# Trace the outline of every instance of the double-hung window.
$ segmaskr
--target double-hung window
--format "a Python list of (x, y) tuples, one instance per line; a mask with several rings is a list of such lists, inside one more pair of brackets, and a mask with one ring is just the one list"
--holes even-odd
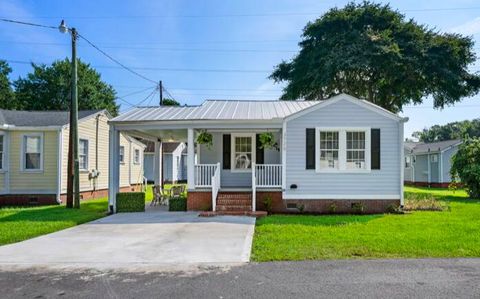
[(125, 148), (124, 146), (120, 146), (119, 151), (119, 161), (122, 165), (124, 162), (125, 152)]
[(23, 170), (29, 171), (42, 170), (43, 166), (43, 135), (37, 134), (30, 135), (23, 135)]
[(140, 164), (140, 151), (139, 149), (135, 149), (134, 152), (134, 164)]
[(316, 172), (361, 172), (370, 171), (370, 154), (371, 149), (370, 142), (370, 128), (365, 128), (317, 128), (316, 141), (316, 147), (318, 150), (316, 160)]
[(232, 171), (247, 171), (251, 170), (253, 162), (255, 161), (255, 145), (254, 147), (255, 135), (253, 134), (232, 134), (232, 157), (231, 155), (232, 163)]
[(79, 139), (79, 166), (80, 170), (88, 170), (88, 162), (89, 154), (88, 156), (89, 145), (88, 140), (84, 139)]
[(411, 156), (405, 156), (405, 168), (407, 168), (411, 167), (412, 163), (412, 159)]

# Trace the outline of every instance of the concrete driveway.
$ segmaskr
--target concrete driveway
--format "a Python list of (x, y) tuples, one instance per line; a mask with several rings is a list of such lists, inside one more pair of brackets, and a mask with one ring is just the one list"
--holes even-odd
[(13, 244), (0, 247), (0, 267), (38, 267), (111, 269), (118, 268), (133, 270), (137, 268), (157, 270), (162, 270), (195, 267), (199, 265), (212, 265), (219, 266), (241, 264), (249, 261), (255, 222), (255, 218), (234, 216), (198, 217), (198, 213), (186, 212), (169, 212), (147, 209), (146, 213), (124, 213), (114, 215), (61, 231)]

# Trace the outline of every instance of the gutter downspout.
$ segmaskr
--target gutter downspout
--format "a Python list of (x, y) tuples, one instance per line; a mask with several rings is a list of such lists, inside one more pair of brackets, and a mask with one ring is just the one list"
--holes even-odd
[(61, 127), (58, 131), (58, 143), (57, 148), (58, 146), (57, 161), (57, 189), (56, 200), (58, 204), (62, 203), (61, 199), (62, 183), (62, 176), (63, 156), (63, 131), (64, 127)]

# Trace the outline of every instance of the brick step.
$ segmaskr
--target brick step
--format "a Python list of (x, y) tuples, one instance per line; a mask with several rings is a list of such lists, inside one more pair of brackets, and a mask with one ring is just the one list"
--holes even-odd
[(249, 205), (217, 205), (216, 208), (217, 211), (251, 211), (252, 207)]
[(250, 199), (251, 201), (252, 195), (253, 194), (245, 193), (219, 193), (218, 195), (218, 199)]
[(247, 205), (251, 206), (252, 202), (252, 200), (250, 199), (217, 199), (217, 205)]
[(247, 216), (259, 218), (267, 215), (267, 212), (263, 211), (254, 211), (256, 212), (250, 211), (218, 211), (214, 212), (210, 211), (204, 211), (199, 214), (199, 217), (207, 217), (220, 216), (224, 215), (227, 216)]

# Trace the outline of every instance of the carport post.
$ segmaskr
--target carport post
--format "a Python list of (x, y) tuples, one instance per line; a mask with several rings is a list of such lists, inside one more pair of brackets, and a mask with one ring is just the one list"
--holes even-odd
[(195, 153), (194, 134), (194, 129), (192, 128), (188, 128), (187, 135), (187, 190), (191, 190), (195, 189), (194, 175), (195, 167), (194, 163), (195, 156), (194, 158)]
[(116, 211), (116, 196), (119, 191), (119, 182), (120, 174), (119, 176), (120, 168), (119, 156), (120, 138), (120, 132), (112, 125), (110, 125), (109, 140), (109, 187), (108, 191), (109, 211), (115, 213)]
[(163, 179), (162, 166), (162, 147), (163, 147), (162, 143), (160, 139), (159, 138), (156, 142), (155, 140), (154, 165), (153, 167), (154, 171), (154, 184), (157, 185), (162, 186)]

